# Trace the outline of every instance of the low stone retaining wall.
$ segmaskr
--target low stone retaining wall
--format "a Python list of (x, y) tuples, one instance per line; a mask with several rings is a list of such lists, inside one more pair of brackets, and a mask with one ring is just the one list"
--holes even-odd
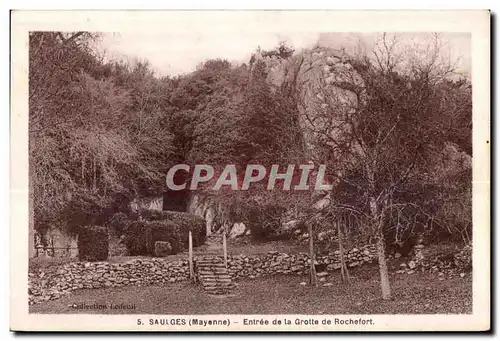
[[(74, 290), (110, 287), (120, 287), (130, 285), (142, 286), (153, 285), (160, 285), (189, 279), (189, 265), (187, 260), (169, 261), (163, 258), (152, 258), (150, 259), (138, 259), (122, 263), (96, 262), (91, 263), (79, 262), (50, 267), (29, 274), (29, 298), (30, 304), (56, 299)], [(306, 274), (310, 263), (308, 254), (303, 253), (292, 255), (274, 252), (262, 255), (244, 256), (229, 256), (228, 261), (228, 271), (232, 279), (245, 277), (252, 278), (266, 275), (285, 274)], [(347, 263), (349, 267), (359, 266), (366, 262), (372, 262), (375, 256), (375, 246), (367, 246), (359, 249), (355, 248), (346, 253)], [(316, 257), (317, 265), (324, 265), (324, 270), (334, 270), (340, 268), (339, 253), (335, 252), (329, 255)]]
[[(161, 285), (181, 281), (189, 280), (189, 265), (187, 259), (174, 261), (163, 258), (150, 258), (148, 259), (137, 259), (122, 263), (98, 262), (91, 263), (79, 262), (52, 266), (29, 273), (29, 300), (30, 304), (56, 299), (74, 290), (109, 287)], [(247, 256), (229, 256), (228, 261), (228, 272), (232, 279), (245, 278), (252, 278), (280, 274), (287, 274), (300, 275), (308, 274), (310, 263), (309, 255), (305, 253), (289, 254), (272, 251), (266, 254)], [(414, 258), (405, 262), (397, 272), (410, 274), (418, 270), (450, 274), (471, 264), (470, 249), (466, 249), (455, 255), (451, 255), (451, 261), (428, 259), (424, 259), (420, 247), (416, 247)], [(372, 244), (363, 247), (350, 250), (346, 253), (346, 265), (351, 268), (360, 266), (366, 263), (377, 263), (376, 247)], [(334, 271), (340, 268), (339, 251), (330, 254), (316, 257), (317, 272)], [(198, 262), (204, 262), (204, 257), (197, 258)], [(224, 262), (221, 256), (219, 261)]]
[(160, 258), (151, 259), (138, 259), (122, 263), (96, 262), (90, 263), (78, 262), (55, 266), (40, 270), (34, 273), (29, 272), (29, 280), (28, 291), (30, 304), (56, 299), (74, 290), (110, 287), (120, 287), (129, 285), (144, 286), (165, 284), (189, 279), (189, 266), (187, 260), (177, 261), (170, 261)]
[[(229, 272), (233, 278), (247, 277), (252, 278), (265, 275), (286, 274), (293, 274), (297, 275), (308, 274), (310, 266), (310, 259), (308, 254), (304, 253), (294, 254), (290, 254), (275, 252), (270, 252), (264, 255), (244, 256), (233, 256), (228, 259), (228, 268)], [(360, 248), (354, 248), (345, 254), (347, 266), (350, 268), (360, 266), (365, 263), (371, 263), (375, 261), (376, 257), (376, 251), (375, 246), (371, 245)], [(340, 253), (337, 251), (328, 255), (320, 256), (316, 256), (316, 264), (320, 271), (331, 271), (340, 269)]]

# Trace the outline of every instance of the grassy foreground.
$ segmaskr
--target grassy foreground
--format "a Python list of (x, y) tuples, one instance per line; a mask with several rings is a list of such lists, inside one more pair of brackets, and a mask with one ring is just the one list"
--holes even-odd
[[(415, 273), (411, 275), (403, 274), (391, 274), (393, 298), (387, 301), (381, 300), (377, 267), (369, 267), (353, 271), (351, 284), (347, 286), (343, 285), (337, 273), (331, 274), (327, 281), (333, 285), (324, 287), (321, 282), (317, 288), (299, 284), (307, 281), (307, 277), (291, 276), (278, 276), (239, 280), (233, 296), (223, 297), (214, 297), (207, 294), (198, 286), (187, 282), (171, 284), (165, 286), (109, 288), (76, 291), (58, 300), (37, 304), (30, 307), (30, 313), (61, 314), (88, 313), (105, 314), (468, 314), (472, 313), (472, 274), (468, 273), (464, 278), (448, 278), (440, 281), (437, 276)], [(88, 310), (75, 309), (70, 306), (82, 304), (91, 305), (95, 303), (109, 306), (102, 310)], [(117, 305), (135, 305), (135, 310), (117, 309), (109, 309), (110, 304)]]

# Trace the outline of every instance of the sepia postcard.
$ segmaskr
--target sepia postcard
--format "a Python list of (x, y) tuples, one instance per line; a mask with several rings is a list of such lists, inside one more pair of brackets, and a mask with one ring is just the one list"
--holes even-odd
[(157, 11), (11, 11), (11, 126), (10, 327), (12, 331), (331, 331), (489, 331), (490, 319), (490, 11), (464, 11)]

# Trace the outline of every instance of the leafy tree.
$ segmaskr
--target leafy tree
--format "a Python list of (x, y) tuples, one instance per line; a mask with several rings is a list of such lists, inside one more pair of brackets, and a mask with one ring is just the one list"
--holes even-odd
[[(54, 224), (60, 224), (71, 229), (66, 212), (70, 209), (95, 212), (91, 207), (100, 207), (102, 213), (121, 194), (133, 195), (162, 191), (165, 159), (172, 153), (170, 134), (159, 123), (166, 119), (161, 111), (165, 100), (161, 94), (162, 82), (158, 80), (145, 64), (140, 63), (131, 68), (123, 64), (104, 64), (91, 48), (96, 36), (85, 32), (68, 33), (48, 32), (32, 32), (30, 36), (30, 137), (30, 185), (35, 228), (42, 229)], [(74, 205), (75, 200), (89, 205)], [(81, 220), (80, 225), (91, 223)], [(74, 217), (80, 212), (73, 212)]]

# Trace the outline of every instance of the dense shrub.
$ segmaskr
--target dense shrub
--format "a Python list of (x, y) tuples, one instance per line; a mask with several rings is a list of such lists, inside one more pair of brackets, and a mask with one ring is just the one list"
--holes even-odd
[(109, 251), (109, 239), (108, 232), (107, 228), (99, 226), (86, 226), (80, 228), (78, 235), (78, 253), (80, 261), (102, 261), (108, 259)]
[(180, 249), (179, 242), (176, 231), (175, 232), (176, 227), (173, 223), (165, 221), (156, 221), (152, 222), (146, 221), (135, 221), (130, 224), (127, 229), (124, 242), (130, 255), (154, 255), (154, 245), (156, 241), (166, 241), (171, 244), (173, 253), (177, 253)]
[(185, 233), (184, 238), (185, 241), (188, 242), (188, 231), (192, 231), (193, 245), (194, 247), (199, 246), (204, 244), (206, 239), (206, 225), (205, 220), (200, 217), (193, 214), (182, 212), (167, 211), (163, 211), (163, 215), (166, 219), (174, 222), (179, 225), (180, 229)]
[(188, 249), (188, 239), (189, 231), (192, 231), (193, 239), (193, 246), (199, 246), (204, 244), (206, 237), (206, 229), (205, 221), (201, 218), (192, 214), (183, 212), (178, 212), (147, 210), (140, 210), (139, 215), (143, 220), (130, 222), (126, 228), (124, 242), (130, 255), (155, 255), (155, 244), (159, 241), (168, 242), (171, 247), (171, 254), (175, 254)]
[(188, 238), (188, 231), (192, 231), (193, 239), (193, 246), (199, 246), (205, 244), (206, 234), (206, 224), (204, 219), (191, 213), (183, 212), (168, 211), (146, 210), (141, 210), (139, 213), (142, 219), (150, 221), (171, 221), (178, 225), (183, 233), (182, 240), (187, 242)]
[(245, 222), (246, 226), (250, 229), (252, 237), (257, 240), (261, 240), (270, 239), (278, 231), (281, 226), (281, 219), (286, 210), (282, 206), (269, 204), (262, 207), (252, 207), (248, 212)]
[(171, 221), (165, 221), (138, 221), (134, 222), (128, 227), (125, 239), (125, 244), (130, 255), (154, 255), (154, 249), (156, 241), (161, 241), (168, 242), (171, 246), (171, 253), (175, 254), (187, 249), (188, 243), (188, 230), (182, 230), (180, 226)]
[(130, 224), (130, 219), (125, 213), (121, 212), (116, 212), (111, 218), (108, 223), (108, 227), (109, 226), (115, 230), (116, 234), (121, 235), (129, 224)]

